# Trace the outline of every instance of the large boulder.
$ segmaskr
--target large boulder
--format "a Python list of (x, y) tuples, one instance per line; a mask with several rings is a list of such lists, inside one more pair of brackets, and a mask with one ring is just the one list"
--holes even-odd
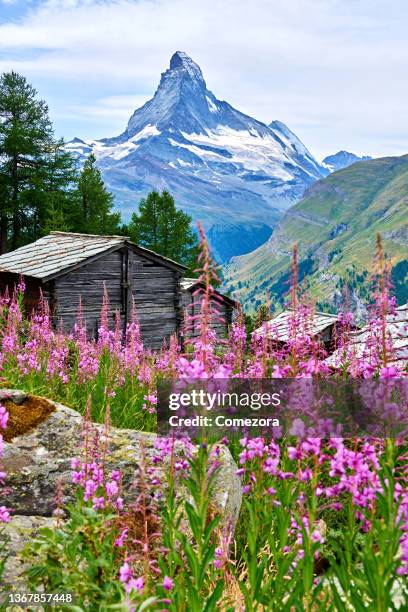
[[(71, 480), (71, 459), (82, 455), (83, 444), (83, 417), (75, 411), (56, 402), (30, 395), (20, 391), (3, 389), (0, 392), (0, 402), (5, 404), (10, 414), (8, 426), (5, 432), (5, 450), (1, 461), (6, 474), (6, 499), (2, 501), (16, 514), (31, 516), (51, 516), (55, 508), (55, 498), (58, 480), (62, 482), (64, 499), (68, 501), (74, 498), (75, 488)], [(109, 451), (106, 464), (108, 470), (117, 469), (123, 473), (123, 498), (130, 502), (138, 496), (138, 476), (142, 460), (147, 471), (153, 467), (153, 457), (158, 455), (155, 445), (157, 438), (155, 434), (125, 429), (111, 428), (109, 435)], [(223, 525), (234, 527), (239, 513), (242, 495), (240, 481), (236, 473), (237, 467), (228, 449), (221, 445), (220, 466), (217, 472), (215, 490), (212, 502), (215, 511), (221, 513)], [(165, 462), (155, 466), (155, 477), (164, 480), (164, 470), (168, 467)], [(94, 425), (94, 435), (101, 437), (103, 433), (103, 425)]]
[[(25, 544), (36, 534), (41, 526), (51, 526), (55, 520), (52, 516), (56, 506), (56, 493), (58, 480), (62, 483), (63, 497), (65, 502), (73, 501), (76, 487), (71, 480), (71, 459), (83, 455), (83, 440), (84, 418), (75, 411), (57, 402), (35, 396), (16, 390), (0, 389), (0, 402), (7, 407), (10, 415), (8, 426), (4, 433), (5, 443), (4, 454), (0, 461), (0, 465), (7, 474), (5, 487), (0, 488), (0, 505), (5, 505), (12, 510), (12, 521), (4, 526), (4, 534), (11, 539), (10, 546), (11, 554), (7, 562), (4, 579), (13, 591), (24, 590), (25, 579), (22, 575), (25, 565), (20, 553)], [(123, 498), (129, 503), (139, 495), (138, 478), (142, 461), (148, 474), (153, 470), (153, 457), (158, 455), (155, 445), (157, 438), (155, 434), (131, 430), (112, 428), (109, 434), (109, 451), (106, 464), (107, 470), (118, 469), (123, 473)], [(220, 445), (220, 466), (217, 472), (215, 489), (212, 501), (213, 510), (221, 515), (223, 526), (234, 529), (240, 508), (242, 495), (240, 481), (236, 474), (237, 467), (228, 449)], [(154, 478), (163, 481), (168, 464), (154, 464)], [(92, 424), (92, 436), (101, 439), (104, 433), (104, 426)]]

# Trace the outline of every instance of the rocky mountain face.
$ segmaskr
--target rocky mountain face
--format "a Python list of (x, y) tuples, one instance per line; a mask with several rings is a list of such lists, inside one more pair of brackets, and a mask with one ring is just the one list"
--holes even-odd
[[(212, 237), (212, 245), (220, 260), (255, 249), (265, 240), (265, 226), (271, 230), (287, 209), (301, 198), (305, 189), (317, 180), (328, 174), (328, 169), (319, 164), (295, 135), (282, 122), (274, 121), (269, 126), (240, 112), (225, 101), (219, 101), (207, 87), (200, 67), (185, 53), (178, 51), (172, 56), (169, 68), (163, 73), (154, 97), (133, 113), (124, 132), (117, 137), (98, 140), (76, 138), (67, 144), (67, 148), (82, 160), (93, 151), (109, 189), (114, 193), (117, 205), (126, 220), (134, 210), (140, 198), (152, 190), (168, 190), (175, 198), (176, 204), (191, 215), (195, 221), (201, 221)], [(233, 244), (225, 245), (232, 231), (235, 237)]]
[(338, 170), (343, 169), (357, 162), (362, 161), (367, 161), (373, 158), (369, 156), (364, 156), (360, 157), (352, 153), (342, 150), (333, 155), (328, 156), (323, 160), (322, 165), (327, 168), (330, 172), (334, 172)]
[(274, 305), (283, 303), (290, 287), (291, 275), (291, 259), (293, 247), (297, 242), (299, 253), (299, 281), (321, 308), (337, 307), (344, 298), (345, 289), (356, 308), (362, 297), (365, 302), (372, 300), (372, 279), (377, 232), (381, 235), (384, 249), (391, 266), (391, 277), (398, 303), (404, 304), (408, 297), (408, 216), (407, 212), (408, 190), (408, 155), (359, 162), (332, 174), (310, 187), (302, 200), (287, 211), (266, 243), (250, 254), (232, 258), (224, 270), (225, 285), (234, 297), (241, 300), (249, 310), (255, 310), (260, 304), (268, 301)]

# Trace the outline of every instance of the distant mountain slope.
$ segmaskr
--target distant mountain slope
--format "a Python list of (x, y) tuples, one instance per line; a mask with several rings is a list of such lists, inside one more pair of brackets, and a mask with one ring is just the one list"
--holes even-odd
[(398, 274), (395, 278), (395, 283), (400, 284), (402, 292), (405, 280), (399, 276), (406, 273), (407, 267), (404, 261), (408, 260), (408, 155), (360, 162), (329, 176), (310, 187), (301, 201), (290, 209), (279, 223), (266, 243), (250, 254), (232, 259), (224, 272), (226, 286), (232, 291), (234, 296), (244, 301), (250, 310), (269, 298), (272, 302), (281, 300), (288, 287), (290, 272), (290, 262), (293, 245), (298, 242), (299, 252), (299, 273), (301, 279), (307, 279), (311, 293), (319, 303), (333, 304), (340, 297), (342, 285), (347, 279), (352, 290), (356, 289), (357, 300), (359, 285), (363, 285), (368, 279), (367, 271), (371, 271), (377, 232), (381, 233), (385, 250)]
[(343, 169), (357, 162), (362, 161), (367, 161), (373, 158), (369, 156), (364, 156), (360, 157), (354, 154), (347, 151), (342, 150), (333, 155), (328, 156), (323, 160), (322, 165), (327, 168), (330, 172), (334, 172), (338, 170)]
[(280, 122), (274, 122), (269, 126), (240, 112), (224, 101), (220, 101), (208, 90), (200, 68), (188, 55), (179, 51), (172, 56), (169, 69), (163, 73), (154, 97), (133, 113), (124, 132), (118, 137), (99, 140), (75, 139), (67, 144), (67, 148), (82, 160), (93, 151), (108, 187), (114, 193), (118, 207), (126, 218), (134, 211), (139, 199), (153, 189), (167, 189), (174, 195), (177, 204), (211, 230), (218, 241), (214, 246), (218, 253), (224, 252), (224, 242), (231, 233), (229, 225), (241, 227), (233, 244), (229, 244), (228, 253), (238, 254), (261, 244), (265, 237), (263, 231), (258, 235), (257, 229), (262, 223), (272, 228), (287, 208), (300, 199), (306, 187), (328, 173), (327, 169), (323, 168), (289, 129)]

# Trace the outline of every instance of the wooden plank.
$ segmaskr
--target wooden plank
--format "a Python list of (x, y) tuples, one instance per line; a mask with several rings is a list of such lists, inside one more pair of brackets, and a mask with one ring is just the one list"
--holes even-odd
[(126, 307), (125, 314), (125, 327), (130, 322), (133, 305), (132, 286), (133, 288), (133, 275), (132, 277), (134, 261), (133, 260), (134, 254), (133, 249), (127, 248), (126, 255), (126, 288), (125, 303)]

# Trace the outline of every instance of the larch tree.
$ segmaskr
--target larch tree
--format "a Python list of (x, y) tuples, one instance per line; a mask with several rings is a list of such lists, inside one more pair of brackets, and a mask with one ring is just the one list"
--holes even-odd
[(78, 230), (87, 233), (104, 235), (114, 234), (120, 231), (119, 227), (121, 218), (120, 213), (113, 211), (113, 196), (106, 188), (103, 181), (100, 170), (96, 167), (96, 158), (92, 153), (85, 162), (80, 175), (78, 187), (80, 202), (81, 217)]
[(74, 160), (64, 151), (63, 142), (55, 138), (46, 103), (38, 98), (36, 90), (30, 85), (24, 77), (14, 72), (1, 74), (0, 81), (0, 252), (15, 248), (42, 235), (48, 222), (48, 210), (55, 200), (62, 198), (69, 199), (74, 192), (75, 170)]
[(139, 244), (160, 254), (175, 260), (189, 267), (191, 274), (197, 260), (198, 248), (197, 237), (191, 226), (192, 220), (190, 216), (181, 210), (177, 209), (173, 198), (167, 190), (160, 193), (153, 191), (140, 201), (138, 213), (133, 213), (127, 231), (131, 239)]

